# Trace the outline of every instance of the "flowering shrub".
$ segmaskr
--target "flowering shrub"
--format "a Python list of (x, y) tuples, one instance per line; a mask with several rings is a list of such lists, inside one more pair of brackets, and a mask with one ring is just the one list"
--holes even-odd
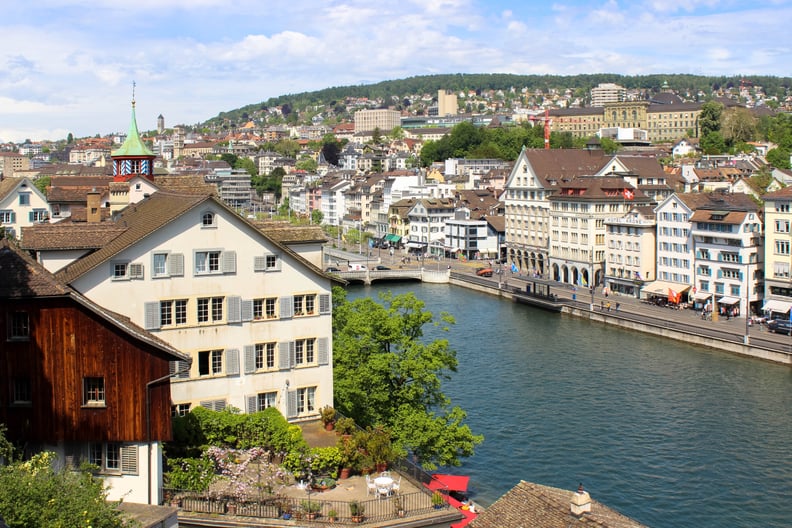
[(260, 498), (264, 494), (270, 495), (278, 491), (289, 482), (288, 474), (270, 462), (270, 452), (260, 447), (251, 448), (246, 450), (240, 450), (217, 447), (209, 447), (205, 452), (207, 459), (212, 461), (225, 482), (226, 486), (217, 486), (216, 491), (221, 494), (230, 495), (240, 501), (250, 500), (256, 497)]
[(176, 458), (168, 460), (169, 473), (167, 475), (167, 487), (183, 490), (196, 491), (207, 491), (216, 477), (214, 460), (203, 458)]

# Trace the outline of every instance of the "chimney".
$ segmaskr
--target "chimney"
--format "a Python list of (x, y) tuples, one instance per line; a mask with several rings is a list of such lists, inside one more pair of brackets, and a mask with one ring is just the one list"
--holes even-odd
[(88, 223), (99, 223), (101, 219), (100, 200), (101, 194), (94, 188), (89, 192), (87, 194), (87, 204), (86, 219)]
[(591, 501), (589, 493), (584, 490), (582, 483), (578, 486), (578, 489), (572, 496), (570, 505), (572, 514), (578, 517), (582, 516), (585, 513), (589, 513), (591, 510)]

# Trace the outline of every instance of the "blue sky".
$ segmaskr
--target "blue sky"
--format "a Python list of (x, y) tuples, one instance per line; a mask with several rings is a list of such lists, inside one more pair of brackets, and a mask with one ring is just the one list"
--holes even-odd
[(768, 0), (761, 2), (706, 0), (601, 0), (597, 1), (469, 0), (40, 0), (34, 3), (8, 2), (0, 19), (0, 140), (63, 139), (70, 131), (77, 137), (127, 130), (133, 79), (136, 83), (137, 117), (141, 131), (156, 128), (156, 115), (163, 114), (167, 126), (199, 123), (221, 112), (284, 94), (437, 73), (577, 74), (581, 73), (738, 75), (792, 76), (792, 41), (788, 38), (792, 14), (792, 0)]

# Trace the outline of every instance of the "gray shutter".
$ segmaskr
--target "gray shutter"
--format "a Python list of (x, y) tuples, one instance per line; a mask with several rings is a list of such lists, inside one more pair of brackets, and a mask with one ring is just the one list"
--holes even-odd
[(255, 345), (245, 345), (243, 349), (244, 351), (244, 370), (245, 374), (253, 373), (256, 369), (255, 364)]
[(34, 220), (34, 213), (35, 212), (31, 211), (29, 213), (29, 222), (33, 222)]
[(253, 320), (253, 300), (241, 300), (241, 318), (242, 322), (248, 322)]
[(293, 318), (293, 296), (284, 296), (279, 299), (280, 307), (280, 319)]
[(144, 279), (144, 268), (143, 264), (137, 263), (133, 263), (129, 265), (129, 274), (131, 279)]
[(144, 328), (147, 330), (155, 330), (160, 329), (161, 325), (160, 312), (160, 302), (146, 302), (144, 305)]
[(11, 223), (16, 223), (16, 212), (12, 211), (10, 217)]
[(279, 346), (278, 357), (278, 366), (279, 370), (287, 370), (291, 368), (290, 344), (293, 344), (293, 342), (281, 342), (277, 345)]
[(292, 368), (296, 366), (296, 344), (294, 341), (290, 341), (289, 344), (289, 355), (290, 365)]
[(222, 273), (236, 273), (236, 251), (224, 251), (221, 253), (222, 267)]
[(257, 412), (257, 395), (251, 396), (246, 396), (246, 413), (251, 414)]
[(297, 395), (296, 391), (287, 391), (287, 418), (292, 418), (296, 417), (297, 413)]
[(168, 272), (170, 276), (184, 276), (184, 255), (180, 253), (174, 253), (169, 255), (168, 260)]
[(254, 256), (254, 270), (255, 272), (259, 272), (266, 271), (266, 256)]
[(331, 298), (330, 294), (319, 294), (319, 313), (323, 315), (331, 313)]
[(177, 367), (179, 374), (177, 379), (190, 379), (190, 363), (186, 361), (177, 361)]
[(242, 301), (241, 297), (237, 296), (228, 296), (227, 299), (227, 323), (237, 323), (241, 322), (242, 318), (241, 313), (241, 307)]
[(210, 410), (214, 410), (214, 402), (212, 401), (201, 401), (199, 405), (202, 407), (203, 407)]
[(329, 346), (328, 348), (329, 339), (326, 337), (322, 337), (317, 339), (317, 350), (318, 348), (317, 360), (319, 365), (329, 365)]
[(275, 271), (281, 271), (282, 264), (282, 260), (281, 255), (276, 255), (275, 264), (274, 268), (272, 269)]
[(121, 446), (120, 450), (121, 462), (121, 470), (123, 474), (129, 474), (138, 475), (138, 451), (136, 446), (131, 445), (129, 446)]
[(219, 412), (225, 410), (226, 406), (226, 400), (216, 400), (213, 402), (214, 406), (214, 410)]
[(229, 349), (225, 351), (226, 361), (226, 374), (230, 376), (234, 375), (238, 376), (240, 374), (239, 355), (239, 349)]

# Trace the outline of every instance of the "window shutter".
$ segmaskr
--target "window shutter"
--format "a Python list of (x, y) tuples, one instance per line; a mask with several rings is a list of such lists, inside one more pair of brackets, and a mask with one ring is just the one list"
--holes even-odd
[(256, 370), (255, 365), (255, 345), (245, 345), (243, 350), (244, 352), (244, 370), (245, 374), (253, 373)]
[(276, 255), (275, 261), (275, 265), (272, 269), (272, 271), (281, 271), (281, 265), (282, 259), (280, 255)]
[(280, 319), (293, 318), (293, 296), (285, 296), (280, 298), (279, 302), (280, 306)]
[(35, 212), (31, 211), (29, 213), (29, 221), (32, 222), (34, 221), (34, 213)]
[(294, 342), (280, 342), (279, 347), (278, 368), (281, 370), (287, 370), (291, 368), (291, 364), (290, 362), (291, 358), (290, 353), (290, 344)]
[(317, 359), (319, 365), (329, 365), (329, 349), (328, 344), (329, 340), (327, 337), (323, 337), (317, 339), (317, 346), (318, 350)]
[(236, 273), (236, 251), (224, 251), (221, 253), (222, 267), (222, 273)]
[(257, 412), (257, 398), (256, 394), (251, 396), (245, 396), (246, 404), (246, 413), (251, 414)]
[(287, 418), (292, 418), (296, 417), (297, 413), (297, 395), (296, 391), (287, 391)]
[(214, 410), (214, 402), (212, 401), (201, 401), (200, 404), (200, 406), (210, 410)]
[(178, 376), (179, 379), (190, 379), (190, 363), (186, 361), (177, 361), (177, 368), (179, 373)]
[(10, 214), (10, 219), (11, 223), (15, 223), (16, 221), (16, 212), (12, 211)]
[(121, 460), (121, 470), (123, 474), (131, 474), (138, 475), (138, 452), (137, 447), (133, 445), (122, 446), (120, 450)]
[(144, 279), (144, 268), (143, 264), (137, 263), (133, 263), (129, 265), (129, 273), (131, 279)]
[(226, 359), (226, 375), (234, 375), (238, 376), (240, 374), (239, 355), (239, 349), (229, 349), (225, 351)]
[(241, 318), (242, 322), (248, 322), (253, 320), (253, 300), (241, 300)]
[(227, 299), (227, 323), (238, 323), (242, 321), (241, 309), (242, 301), (241, 297), (237, 296), (229, 296)]
[(319, 313), (324, 315), (325, 314), (331, 314), (331, 298), (330, 294), (319, 294)]
[(172, 377), (178, 370), (178, 361), (169, 361), (169, 373)]
[(226, 406), (226, 401), (224, 400), (216, 400), (212, 403), (214, 403), (214, 410), (218, 412), (225, 410)]
[(160, 302), (146, 302), (144, 305), (144, 328), (147, 330), (156, 330), (160, 328)]
[(168, 260), (168, 271), (170, 276), (184, 276), (184, 255), (180, 253), (174, 253), (169, 255)]
[(266, 257), (264, 256), (254, 256), (254, 270), (255, 272), (259, 272), (266, 271)]
[(289, 357), (290, 367), (294, 367), (296, 364), (296, 345), (294, 341), (290, 341), (289, 344)]

